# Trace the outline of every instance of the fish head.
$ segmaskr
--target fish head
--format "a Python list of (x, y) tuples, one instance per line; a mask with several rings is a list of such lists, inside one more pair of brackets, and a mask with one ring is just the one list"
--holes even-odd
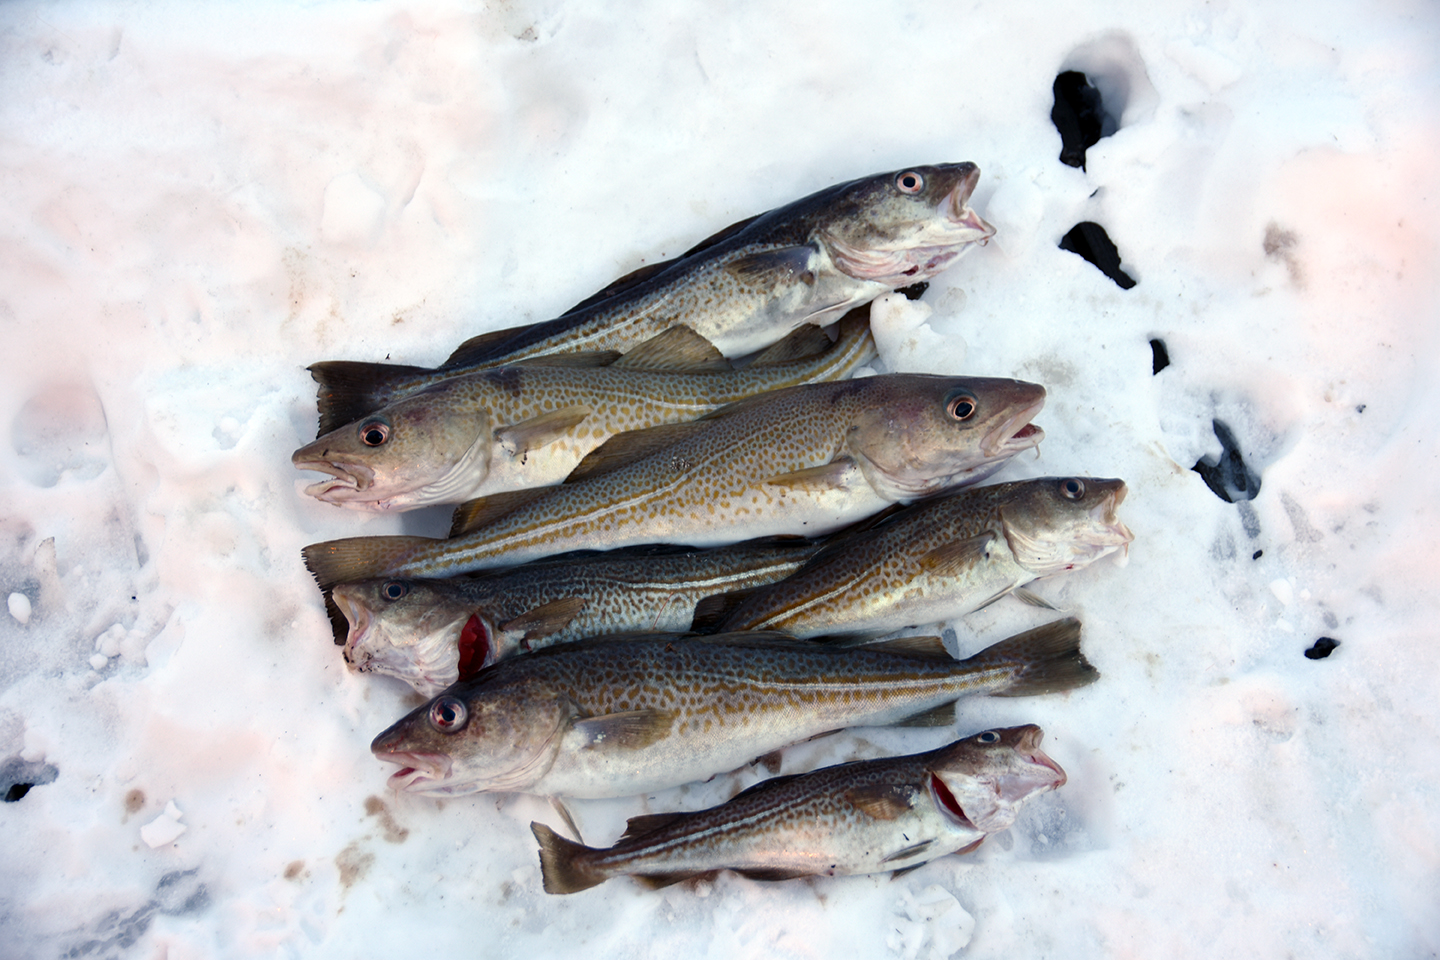
[(860, 405), (846, 441), (848, 451), (859, 463), (868, 483), (880, 494), (893, 501), (907, 501), (988, 477), (1014, 455), (1039, 444), (1044, 432), (1030, 422), (1045, 404), (1045, 390), (1041, 385), (1009, 379), (951, 377), (901, 373), (886, 378), (873, 395), (875, 401)]
[(1000, 506), (999, 513), (1004, 534), (1012, 552), (1019, 563), (1040, 578), (1081, 567), (1117, 551), (1127, 551), (1134, 534), (1117, 518), (1116, 511), (1128, 490), (1123, 480), (1073, 477), (1052, 477), (1026, 482), (1014, 499)]
[(839, 270), (852, 278), (898, 287), (933, 278), (975, 243), (985, 243), (996, 230), (968, 206), (981, 172), (974, 163), (965, 162), (911, 167), (858, 180), (841, 188), (813, 236)]
[(523, 791), (548, 771), (560, 746), (561, 736), (574, 711), (569, 702), (541, 691), (533, 695), (525, 685), (494, 688), (483, 673), (472, 681), (459, 683), (397, 721), (373, 740), (370, 748), (378, 759), (400, 766), (388, 780), (390, 787), (424, 795), (451, 796), (488, 791)]
[(1033, 725), (987, 730), (929, 754), (930, 792), (942, 814), (962, 825), (967, 824), (986, 833), (1007, 829), (1013, 822), (1020, 806), (1036, 793), (1057, 789), (1066, 782), (1066, 775), (1060, 767), (1039, 748), (1044, 731)]
[(332, 599), (347, 619), (349, 628), (343, 652), (348, 665), (357, 672), (390, 675), (408, 682), (423, 695), (432, 696), (461, 679), (467, 679), (496, 658), (490, 642), (494, 627), (481, 610), (446, 588), (445, 581), (409, 578), (388, 578), (338, 584), (333, 588)]
[(487, 411), (465, 401), (453, 384), (443, 383), (388, 406), (322, 436), (292, 454), (294, 467), (329, 474), (329, 479), (309, 485), (304, 492), (323, 501), (347, 507), (375, 511), (407, 510), (435, 503), (460, 502), (487, 474), (493, 446), (493, 430)]

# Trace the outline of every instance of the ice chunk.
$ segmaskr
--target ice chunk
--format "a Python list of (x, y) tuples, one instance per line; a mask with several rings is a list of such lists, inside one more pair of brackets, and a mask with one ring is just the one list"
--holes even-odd
[(28, 597), (21, 593), (15, 592), (9, 595), (7, 603), (10, 615), (21, 624), (27, 624), (32, 614), (32, 606)]
[(141, 828), (141, 839), (153, 849), (173, 843), (188, 828), (179, 822), (183, 814), (172, 800), (168, 802), (161, 815)]

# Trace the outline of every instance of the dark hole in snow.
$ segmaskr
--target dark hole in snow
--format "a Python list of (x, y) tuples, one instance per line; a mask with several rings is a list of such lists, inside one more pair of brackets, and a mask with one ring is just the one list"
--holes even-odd
[(1068, 70), (1060, 73), (1053, 83), (1054, 104), (1050, 116), (1062, 139), (1061, 162), (1074, 167), (1085, 168), (1086, 150), (1101, 139), (1114, 133), (1118, 127), (1116, 120), (1105, 112), (1101, 94), (1082, 71)]
[(1319, 637), (1314, 644), (1304, 652), (1305, 657), (1314, 660), (1327, 658), (1339, 645), (1339, 641), (1329, 637)]
[(1217, 461), (1207, 456), (1200, 459), (1192, 469), (1199, 474), (1211, 491), (1224, 501), (1232, 503), (1243, 500), (1252, 500), (1257, 496), (1260, 488), (1260, 477), (1246, 465), (1232, 431), (1222, 420), (1214, 419), (1212, 423), (1214, 431), (1222, 446), (1222, 453)]
[(1163, 340), (1156, 338), (1149, 341), (1152, 351), (1152, 376), (1157, 374), (1170, 365), (1170, 361), (1167, 348)]
[(1356, 410), (1357, 414), (1363, 414), (1366, 408), (1366, 404), (1357, 405)]
[(1086, 220), (1076, 225), (1060, 240), (1059, 247), (1080, 256), (1091, 263), (1123, 289), (1128, 290), (1136, 285), (1136, 281), (1120, 269), (1121, 260), (1117, 248), (1100, 225)]
[(1258, 560), (1263, 554), (1263, 550), (1256, 550), (1252, 555), (1252, 560)]
[(42, 762), (27, 762), (15, 756), (0, 763), (0, 788), (4, 791), (3, 796), (4, 802), (12, 803), (24, 798), (33, 787), (53, 782), (58, 775), (58, 770), (52, 765)]
[(913, 301), (918, 300), (924, 293), (928, 289), (929, 281), (921, 281), (899, 289), (894, 291), (903, 294), (908, 300)]

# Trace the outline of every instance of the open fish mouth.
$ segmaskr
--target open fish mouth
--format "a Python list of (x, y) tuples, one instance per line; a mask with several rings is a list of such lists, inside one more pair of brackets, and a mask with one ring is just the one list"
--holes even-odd
[(958, 799), (940, 777), (932, 772), (929, 778), (929, 789), (936, 806), (944, 815), (961, 826), (972, 829), (979, 829), (965, 812)]
[(983, 244), (996, 233), (996, 228), (981, 217), (969, 206), (969, 201), (979, 180), (979, 169), (974, 169), (955, 186), (941, 203), (941, 213), (953, 226), (975, 233), (971, 241)]
[(1035, 403), (1019, 410), (987, 435), (981, 445), (981, 453), (988, 458), (1008, 457), (1038, 445), (1044, 436), (1044, 430), (1029, 421), (1044, 407), (1044, 398)]
[[(1051, 779), (1048, 789), (1057, 789), (1067, 782), (1067, 776), (1061, 767), (1051, 758), (1041, 750), (1039, 745), (1044, 735), (1040, 727), (1032, 726), (1024, 731), (1016, 748), (1018, 753), (1031, 763), (1048, 771), (1041, 779)], [(1034, 784), (1030, 777), (1019, 777), (1015, 778), (1002, 778), (1002, 796), (1009, 800), (1023, 799), (1034, 788)], [(1012, 787), (1003, 781), (1012, 780), (1017, 781)], [(1016, 793), (1009, 792), (1016, 789)]]
[(330, 479), (317, 482), (306, 487), (305, 494), (322, 500), (335, 501), (350, 499), (345, 495), (363, 492), (374, 484), (375, 470), (361, 464), (343, 464), (326, 459), (292, 460), (296, 469), (313, 471), (330, 475)]
[(373, 654), (367, 652), (362, 654), (361, 650), (371, 625), (371, 617), (369, 609), (352, 595), (352, 587), (348, 584), (338, 584), (332, 591), (331, 598), (346, 618), (349, 628), (343, 651), (344, 658), (351, 668), (361, 672), (368, 672)]
[(389, 786), (395, 789), (421, 793), (445, 792), (444, 782), (449, 779), (453, 761), (449, 755), (400, 751), (376, 751), (376, 757), (381, 760), (399, 765), (400, 769), (391, 775), (387, 781)]

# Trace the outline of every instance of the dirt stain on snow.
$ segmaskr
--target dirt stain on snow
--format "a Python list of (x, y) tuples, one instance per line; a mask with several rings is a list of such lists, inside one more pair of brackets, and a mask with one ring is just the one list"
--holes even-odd
[(409, 831), (398, 824), (382, 799), (373, 795), (366, 798), (365, 803), (366, 816), (374, 816), (378, 818), (383, 831), (383, 839), (390, 843), (402, 843), (407, 839)]
[(359, 840), (350, 842), (335, 858), (335, 863), (338, 870), (342, 887), (348, 890), (353, 884), (364, 876), (375, 861), (375, 854), (360, 850)]

